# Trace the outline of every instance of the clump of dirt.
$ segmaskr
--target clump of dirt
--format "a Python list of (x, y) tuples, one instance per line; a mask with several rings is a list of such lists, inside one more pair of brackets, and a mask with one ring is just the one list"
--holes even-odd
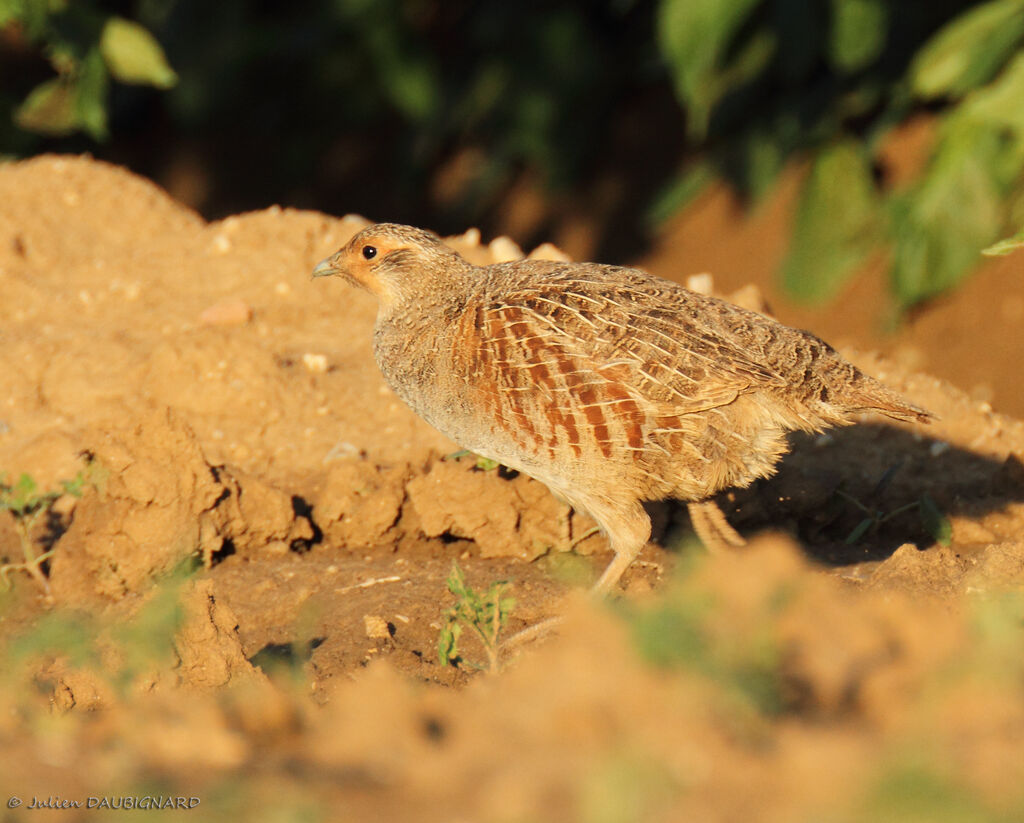
[(423, 474), (413, 479), (407, 488), (410, 503), (418, 518), (420, 528), (427, 537), (447, 535), (472, 540), (483, 557), (517, 557), (528, 561), (552, 551), (586, 550), (587, 536), (595, 526), (588, 518), (575, 515), (567, 505), (558, 501), (542, 485), (524, 476), (506, 476), (497, 471), (484, 471), (469, 461), (442, 461), (435, 463)]
[[(479, 465), (410, 412), (381, 380), (371, 354), (373, 299), (337, 283), (309, 282), (314, 265), (366, 223), (277, 208), (207, 224), (145, 181), (90, 159), (48, 157), (0, 167), (0, 326), (7, 368), (0, 370), (0, 473), (29, 473), (47, 490), (91, 463), (82, 499), (64, 496), (34, 535), (39, 551), (51, 547), (52, 604), (20, 574), (0, 601), (0, 700), (12, 709), (0, 716), (6, 780), (21, 799), (163, 792), (200, 799), (197, 813), (211, 819), (276, 814), (328, 820), (337, 807), (354, 819), (721, 820), (892, 819), (891, 785), (939, 787), (907, 797), (955, 796), (979, 814), (1020, 809), (1024, 678), (1019, 659), (1024, 571), (1024, 425), (950, 385), (874, 355), (843, 350), (853, 361), (939, 416), (930, 428), (876, 419), (814, 437), (798, 436), (777, 477), (722, 496), (723, 509), (753, 544), (738, 554), (706, 558), (693, 542), (683, 508), (657, 505), (655, 539), (628, 574), (621, 602), (598, 605), (573, 592), (564, 577), (591, 578), (609, 558), (604, 540), (541, 485), (522, 475)], [(507, 670), (495, 677), (474, 676), (483, 651), (463, 632), (460, 668), (438, 662), (440, 611), (452, 602), (444, 584), (456, 560), (477, 590), (503, 578), (516, 602), (504, 636), (558, 612), (567, 618), (551, 642), (502, 651)], [(522, 255), (507, 237), (486, 244), (472, 230), (450, 242), (478, 263)], [(0, 556), (16, 562), (21, 552), (10, 511), (0, 516)], [(736, 298), (763, 309), (756, 289), (745, 288)], [(695, 287), (742, 285), (703, 276)]]
[(290, 498), (270, 485), (245, 474), (211, 466), (191, 430), (176, 413), (166, 410), (140, 411), (138, 421), (120, 430), (123, 420), (80, 436), (91, 460), (98, 468), (64, 536), (51, 567), (52, 593), (61, 603), (78, 604), (98, 595), (113, 602), (147, 590), (151, 584), (197, 553), (208, 567), (227, 544), (233, 552), (287, 552), (293, 542), (313, 536), (308, 520), (296, 517)]

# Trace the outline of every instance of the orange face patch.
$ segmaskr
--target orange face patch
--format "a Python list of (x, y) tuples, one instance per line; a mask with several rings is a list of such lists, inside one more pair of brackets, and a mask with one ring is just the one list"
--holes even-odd
[(335, 263), (340, 273), (354, 283), (369, 291), (380, 299), (386, 299), (389, 291), (377, 272), (382, 260), (391, 253), (400, 249), (408, 248), (407, 244), (394, 238), (364, 234), (358, 236), (337, 253)]

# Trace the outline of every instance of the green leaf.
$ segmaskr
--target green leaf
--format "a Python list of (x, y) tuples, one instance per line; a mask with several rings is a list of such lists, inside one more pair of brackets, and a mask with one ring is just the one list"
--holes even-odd
[(925, 492), (920, 499), (919, 511), (922, 525), (935, 541), (944, 546), (949, 546), (952, 538), (952, 528), (950, 522), (940, 509), (936, 502)]
[(466, 585), (464, 575), (457, 563), (453, 563), (452, 569), (447, 580), (447, 587), (452, 594), (461, 599), (467, 596), (470, 592)]
[(154, 36), (138, 23), (115, 16), (108, 19), (103, 29), (100, 41), (100, 51), (110, 73), (121, 82), (129, 84), (147, 85), (162, 89), (173, 87), (177, 82), (177, 75), (169, 64), (162, 48)]
[(740, 165), (739, 177), (745, 190), (756, 201), (767, 195), (785, 164), (785, 149), (778, 139), (779, 134), (774, 130), (756, 126), (748, 132), (740, 145), (738, 154)]
[(1012, 54), (1024, 34), (1024, 0), (994, 0), (968, 10), (942, 28), (917, 52), (909, 71), (909, 80), (914, 94), (920, 98), (928, 99), (945, 96), (957, 98), (990, 80)]
[(892, 228), (894, 239), (890, 276), (894, 294), (904, 308), (945, 291), (959, 282), (977, 265), (979, 253), (996, 239), (1002, 222), (1001, 193), (997, 178), (999, 162), (1006, 145), (1000, 130), (978, 125), (965, 124), (947, 131), (923, 179), (911, 189), (891, 200)]
[(458, 648), (458, 641), (463, 630), (461, 625), (451, 617), (440, 632), (438, 649), (440, 665), (447, 666), (457, 659), (459, 655)]
[(872, 64), (880, 55), (885, 45), (888, 33), (888, 6), (885, 0), (832, 0), (832, 18), (830, 30), (829, 56), (833, 65), (843, 72), (851, 73)]
[[(1019, 147), (1024, 140), (1024, 52), (1023, 50), (1007, 66), (997, 79), (989, 85), (970, 94), (949, 118), (944, 132), (984, 125), (1005, 130), (1011, 133)], [(1007, 177), (1007, 184), (1015, 183), (1018, 169), (1011, 169)]]
[(73, 479), (60, 481), (64, 493), (68, 494), (75, 497), (81, 497), (84, 489), (86, 485), (89, 481), (85, 470), (80, 470)]
[(972, 93), (942, 122), (937, 148), (923, 178), (911, 190), (893, 200), (894, 255), (890, 273), (897, 298), (905, 307), (948, 289), (969, 274), (978, 263), (978, 255), (997, 241), (1006, 218), (1004, 199), (1012, 192), (1024, 169), (1024, 52), (1014, 58), (994, 82)]
[(107, 94), (109, 82), (106, 66), (99, 49), (93, 47), (82, 62), (76, 84), (75, 106), (77, 125), (97, 140), (104, 140), (108, 136), (107, 117)]
[(93, 47), (80, 62), (70, 61), (67, 73), (38, 85), (15, 111), (15, 123), (25, 130), (50, 136), (63, 136), (81, 129), (100, 141), (107, 136), (107, 98), (108, 78), (105, 66), (97, 48)]
[(680, 175), (660, 192), (654, 201), (648, 208), (646, 218), (649, 223), (655, 226), (659, 225), (683, 208), (700, 194), (716, 177), (715, 173), (711, 165), (705, 162), (700, 162)]
[(0, 0), (0, 28), (5, 27), (9, 22), (18, 21), (22, 25), (25, 36), (29, 41), (35, 41), (41, 38), (46, 31), (48, 19), (50, 15), (64, 10), (68, 0)]
[(389, 65), (384, 77), (387, 92), (396, 108), (413, 121), (423, 121), (438, 109), (440, 95), (438, 79), (431, 67), (426, 61), (413, 60), (395, 65)]
[(880, 199), (874, 185), (869, 159), (862, 145), (857, 141), (845, 140), (821, 152), (815, 160), (801, 195), (789, 252), (782, 269), (782, 281), (786, 290), (796, 298), (809, 301), (820, 301), (834, 297), (858, 265), (880, 240), (881, 226), (879, 219)]
[(17, 493), (23, 498), (27, 499), (35, 494), (38, 489), (38, 484), (28, 473), (22, 473), (19, 478), (15, 488)]
[(55, 78), (44, 82), (32, 90), (14, 113), (14, 119), (17, 125), (24, 130), (50, 136), (61, 136), (69, 134), (78, 128), (78, 118), (76, 108), (76, 91), (72, 82), (62, 78)]
[[(723, 69), (725, 59), (739, 30), (762, 0), (733, 0), (729, 3), (718, 0), (661, 0), (658, 6), (656, 25), (660, 51), (668, 63), (677, 94), (687, 107), (692, 135), (699, 138), (705, 135), (713, 106), (741, 77), (728, 75), (728, 69)], [(764, 67), (775, 45), (763, 39), (751, 52), (749, 45), (734, 62), (743, 68), (739, 75), (750, 77)]]
[(854, 545), (865, 535), (875, 522), (874, 518), (868, 518), (862, 519), (850, 533), (844, 541), (845, 545)]
[(982, 250), (982, 254), (988, 256), (1004, 256), (1020, 249), (1024, 248), (1024, 229), (1022, 229), (1011, 237), (1002, 240)]
[(8, 24), (21, 18), (23, 14), (19, 0), (0, 0), (0, 29), (5, 28)]

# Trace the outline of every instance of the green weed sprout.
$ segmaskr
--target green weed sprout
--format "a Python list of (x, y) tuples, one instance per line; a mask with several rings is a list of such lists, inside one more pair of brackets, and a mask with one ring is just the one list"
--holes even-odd
[(888, 512), (870, 508), (851, 495), (839, 490), (838, 495), (864, 513), (865, 516), (850, 533), (844, 541), (845, 545), (854, 545), (870, 531), (876, 529), (882, 524), (907, 511), (917, 509), (923, 527), (934, 540), (944, 546), (949, 546), (951, 542), (952, 532), (950, 523), (929, 494), (923, 493), (919, 499)]
[(461, 449), (445, 456), (443, 460), (458, 460), (470, 456), (475, 458), (475, 468), (484, 471), (492, 471), (498, 468), (501, 464), (493, 459), (481, 456), (474, 453), (467, 449)]
[(60, 481), (60, 490), (40, 491), (34, 477), (23, 472), (14, 486), (0, 481), (0, 510), (8, 510), (13, 514), (15, 527), (21, 546), (23, 557), (22, 562), (0, 564), (0, 581), (6, 591), (10, 588), (10, 573), (17, 571), (27, 572), (36, 582), (49, 599), (50, 589), (48, 580), (42, 569), (42, 564), (53, 555), (53, 549), (37, 554), (33, 533), (37, 522), (48, 514), (57, 500), (66, 493), (78, 498), (89, 481), (88, 470), (80, 470), (73, 480)]
[[(468, 585), (457, 563), (453, 563), (452, 571), (447, 581), (448, 588), (457, 598), (455, 605), (443, 613), (444, 622), (439, 635), (439, 660), (442, 666), (464, 662), (473, 667), (495, 673), (499, 670), (499, 650), (498, 637), (516, 603), (513, 598), (503, 596), (508, 585), (507, 581), (493, 582), (482, 595)], [(475, 664), (462, 660), (457, 644), (463, 631), (467, 626), (480, 639), (487, 656), (487, 666)]]

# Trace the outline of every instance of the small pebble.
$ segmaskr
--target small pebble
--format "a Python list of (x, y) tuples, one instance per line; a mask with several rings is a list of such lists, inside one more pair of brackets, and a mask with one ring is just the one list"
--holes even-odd
[(248, 323), (253, 315), (253, 308), (246, 302), (238, 298), (227, 298), (210, 306), (199, 315), (199, 323), (203, 326), (221, 326), (242, 325)]
[(488, 247), (491, 253), (495, 263), (511, 262), (523, 259), (524, 255), (520, 247), (510, 238), (506, 236), (500, 236), (491, 241)]
[(468, 229), (467, 229), (465, 233), (455, 238), (470, 246), (480, 246), (481, 235), (478, 228), (473, 227)]
[(290, 547), (287, 542), (278, 540), (279, 541), (271, 541), (264, 546), (263, 551), (267, 554), (282, 557), (287, 556), (290, 551)]
[(302, 360), (308, 371), (315, 373), (322, 373), (327, 371), (328, 365), (328, 360), (326, 354), (312, 353), (303, 353)]
[(559, 262), (571, 262), (571, 258), (564, 252), (552, 243), (546, 242), (537, 247), (529, 254), (528, 258), (532, 260), (545, 260)]
[(711, 295), (714, 288), (713, 276), (709, 273), (705, 272), (688, 276), (685, 285), (691, 291), (705, 295)]
[(366, 634), (369, 639), (376, 640), (383, 640), (391, 637), (391, 632), (388, 622), (381, 617), (374, 615), (364, 615), (363, 620)]

